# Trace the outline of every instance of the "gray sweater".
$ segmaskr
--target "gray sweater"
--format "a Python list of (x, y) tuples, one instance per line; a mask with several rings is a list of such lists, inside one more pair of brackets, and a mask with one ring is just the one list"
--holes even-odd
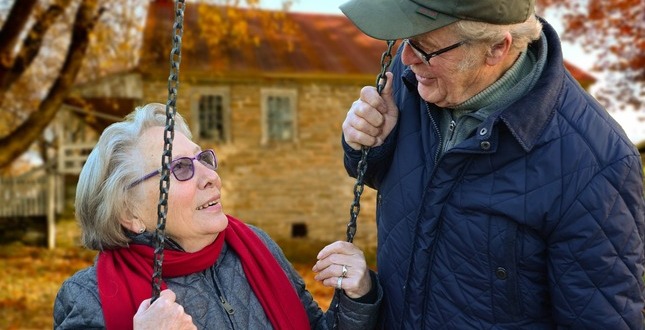
[[(174, 291), (177, 297), (177, 303), (183, 306), (185, 311), (192, 316), (193, 321), (199, 329), (271, 329), (272, 327), (260, 303), (254, 294), (247, 280), (238, 256), (224, 244), (222, 251), (215, 265), (201, 272), (181, 277), (164, 279), (170, 289)], [(54, 307), (54, 329), (88, 329), (105, 328), (97, 284), (96, 264), (78, 272), (64, 282), (57, 295)], [(257, 228), (250, 226), (267, 246), (286, 273), (297, 293), (308, 315), (311, 329), (331, 329), (335, 317), (333, 307), (326, 312), (322, 311), (305, 287), (304, 281), (286, 258), (277, 244), (265, 233)], [(377, 298), (373, 304), (366, 304), (351, 299), (344, 294), (340, 295), (340, 329), (372, 329), (376, 326), (377, 314), (382, 298), (382, 291), (375, 274), (371, 271), (372, 281)], [(220, 297), (230, 305), (225, 307)]]

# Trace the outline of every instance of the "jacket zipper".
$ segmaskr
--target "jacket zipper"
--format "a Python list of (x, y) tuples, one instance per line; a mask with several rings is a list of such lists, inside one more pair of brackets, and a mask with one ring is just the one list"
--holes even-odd
[(215, 290), (220, 302), (225, 310), (229, 315), (234, 315), (235, 311), (233, 307), (225, 298), (219, 287), (219, 284), (215, 277), (215, 272), (213, 271), (211, 275), (213, 280)]
[(232, 305), (228, 302), (224, 296), (224, 295), (220, 289), (219, 283), (216, 278), (215, 271), (216, 270), (211, 270), (210, 272), (211, 278), (213, 282), (213, 286), (216, 292), (216, 294), (222, 306), (228, 315), (229, 317), (228, 318), (232, 329), (235, 329), (234, 321), (230, 318), (234, 315), (235, 311), (235, 310)]
[(452, 140), (453, 138), (454, 132), (456, 127), (456, 123), (452, 118), (449, 125), (449, 129), (450, 135), (449, 140)]
[[(443, 142), (443, 138), (438, 126), (431, 114), (429, 103), (425, 102), (427, 114), (434, 129), (437, 134), (439, 142), (439, 146), (435, 154), (433, 162), (434, 162), (433, 170), (428, 179), (431, 180), (437, 167), (441, 153)], [(403, 288), (404, 292), (404, 310), (409, 309), (409, 303), (407, 299), (408, 284), (410, 280), (409, 276), (414, 266), (412, 262), (410, 262), (407, 273)], [(421, 201), (425, 201), (427, 189), (423, 188), (423, 195)], [(402, 320), (400, 324), (400, 328), (404, 329), (406, 324), (406, 320)], [(413, 251), (416, 249), (417, 239), (416, 236), (413, 240)], [(415, 225), (415, 232), (418, 232), (419, 223), (419, 219), (417, 218), (417, 221)], [(421, 215), (420, 210), (417, 217)]]
[(439, 146), (436, 151), (434, 159), (434, 162), (435, 168), (438, 163), (439, 158), (441, 153), (441, 149), (443, 148), (443, 139), (440, 132), (439, 128), (431, 114), (430, 109), (429, 103), (425, 102), (427, 113), (428, 116), (439, 138)]
[(229, 315), (233, 315), (235, 312), (235, 311), (232, 305), (221, 295), (219, 295), (219, 298), (221, 303), (226, 311)]

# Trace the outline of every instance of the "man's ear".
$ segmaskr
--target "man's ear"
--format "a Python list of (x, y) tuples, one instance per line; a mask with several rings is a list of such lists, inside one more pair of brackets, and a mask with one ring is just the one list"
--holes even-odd
[(492, 66), (496, 65), (504, 61), (510, 52), (512, 43), (512, 37), (509, 32), (506, 32), (504, 38), (499, 42), (491, 46), (488, 56), (486, 58), (486, 63)]

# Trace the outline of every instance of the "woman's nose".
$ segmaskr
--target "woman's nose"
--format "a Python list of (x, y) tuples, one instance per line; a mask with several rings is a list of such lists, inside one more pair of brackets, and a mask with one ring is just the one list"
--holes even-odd
[(200, 164), (195, 168), (196, 172), (197, 170), (196, 175), (198, 175), (200, 188), (208, 188), (212, 186), (221, 187), (221, 180), (218, 173), (214, 170), (198, 162), (195, 162)]

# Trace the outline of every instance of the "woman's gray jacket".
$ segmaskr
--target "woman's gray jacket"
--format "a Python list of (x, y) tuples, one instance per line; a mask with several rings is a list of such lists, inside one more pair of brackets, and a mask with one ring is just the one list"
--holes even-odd
[[(177, 295), (177, 303), (183, 306), (185, 311), (192, 316), (193, 321), (199, 329), (267, 329), (272, 327), (259, 302), (248, 283), (238, 256), (225, 245), (215, 265), (201, 272), (182, 277), (164, 279), (170, 289)], [(105, 328), (97, 284), (96, 264), (78, 272), (64, 282), (56, 297), (54, 308), (54, 329), (76, 329)], [(277, 244), (265, 233), (257, 228), (251, 227), (265, 243), (286, 273), (297, 293), (308, 315), (311, 329), (332, 329), (335, 317), (335, 309), (330, 307), (328, 312), (323, 312), (306, 288), (304, 281), (286, 258)], [(353, 300), (343, 294), (340, 295), (339, 329), (371, 329), (375, 327), (376, 317), (382, 298), (382, 292), (375, 274), (371, 272), (372, 280), (377, 298), (375, 303), (367, 304)], [(332, 301), (331, 307), (337, 302)]]

